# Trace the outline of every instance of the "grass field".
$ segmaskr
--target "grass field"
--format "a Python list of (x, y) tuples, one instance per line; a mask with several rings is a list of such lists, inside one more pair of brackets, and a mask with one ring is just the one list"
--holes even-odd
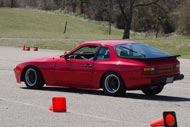
[[(84, 41), (91, 40), (114, 39), (121, 39), (123, 31), (112, 27), (112, 34), (108, 36), (108, 28), (107, 23), (103, 22), (97, 22), (82, 18), (78, 16), (74, 16), (58, 11), (52, 11), (50, 12), (33, 9), (21, 9), (13, 8), (15, 9), (5, 8), (0, 8), (0, 46), (21, 46), (25, 43), (27, 45), (31, 47), (37, 46), (40, 48), (54, 49), (69, 50), (76, 46), (80, 43)], [(148, 36), (148, 37), (143, 34), (135, 33), (131, 32), (131, 40), (135, 40), (137, 41), (146, 43), (166, 51), (175, 54), (181, 54), (183, 58), (190, 58), (190, 37), (178, 36), (180, 35), (175, 35), (168, 37), (162, 37), (156, 38), (152, 36)], [(65, 23), (67, 20), (67, 31), (68, 32), (64, 33)]]

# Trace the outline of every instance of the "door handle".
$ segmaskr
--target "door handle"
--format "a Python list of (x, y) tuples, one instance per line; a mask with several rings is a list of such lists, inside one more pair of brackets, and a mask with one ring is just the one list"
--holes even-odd
[(84, 67), (93, 67), (93, 65), (91, 64), (85, 64)]

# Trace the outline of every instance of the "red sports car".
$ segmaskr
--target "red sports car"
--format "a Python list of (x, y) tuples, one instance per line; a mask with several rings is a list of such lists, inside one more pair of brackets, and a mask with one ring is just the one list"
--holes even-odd
[(183, 79), (184, 75), (180, 73), (180, 64), (177, 58), (180, 55), (173, 55), (159, 50), (148, 45), (131, 41), (123, 40), (103, 40), (97, 41), (87, 42), (83, 43), (71, 51), (59, 57), (45, 58), (28, 61), (17, 65), (14, 69), (16, 79), (19, 84), (23, 80), (28, 88), (37, 89), (43, 88), (44, 84), (48, 86), (61, 86), (75, 88), (83, 88), (98, 89), (102, 88), (105, 93), (109, 95), (119, 95), (124, 93), (128, 90), (142, 90), (142, 92), (148, 95), (154, 95), (160, 93), (166, 84), (175, 82), (174, 81)]

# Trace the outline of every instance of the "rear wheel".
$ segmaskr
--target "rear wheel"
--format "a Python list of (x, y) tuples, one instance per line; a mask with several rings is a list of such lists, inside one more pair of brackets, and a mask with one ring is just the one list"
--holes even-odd
[(143, 89), (142, 88), (142, 92), (147, 95), (154, 95), (158, 94), (163, 90), (164, 86), (149, 86), (151, 87), (147, 87)]
[(115, 96), (119, 95), (123, 95), (125, 93), (126, 89), (125, 90), (124, 84), (122, 80), (119, 75), (112, 73), (108, 73), (110, 74), (106, 74), (103, 78), (102, 83), (102, 87), (105, 94), (110, 95), (117, 95)]
[(40, 72), (37, 68), (33, 67), (28, 67), (25, 72), (24, 77), (24, 81), (27, 87), (27, 88), (34, 89), (38, 89), (42, 88), (44, 84), (42, 76)]

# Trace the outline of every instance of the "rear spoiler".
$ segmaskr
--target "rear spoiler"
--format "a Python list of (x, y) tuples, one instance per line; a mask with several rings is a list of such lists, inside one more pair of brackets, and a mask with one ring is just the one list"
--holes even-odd
[(129, 58), (127, 59), (130, 59), (140, 61), (145, 61), (158, 60), (168, 59), (180, 57), (182, 55), (175, 55), (171, 56), (163, 57), (149, 58), (131, 58), (133, 57)]

